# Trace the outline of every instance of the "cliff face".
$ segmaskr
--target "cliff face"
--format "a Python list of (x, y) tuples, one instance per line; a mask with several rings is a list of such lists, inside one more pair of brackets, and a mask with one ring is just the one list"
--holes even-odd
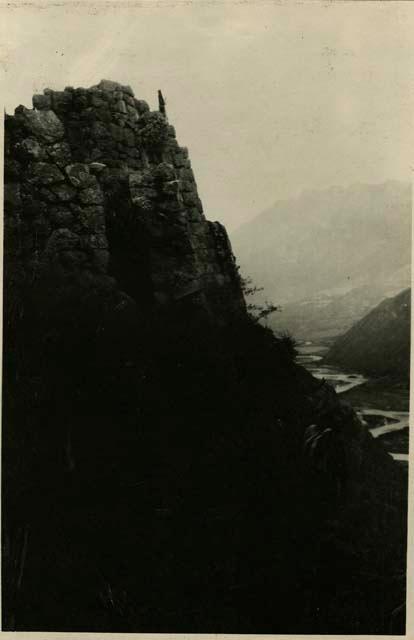
[(44, 308), (62, 303), (76, 294), (82, 300), (94, 295), (112, 305), (136, 303), (145, 308), (182, 301), (204, 311), (214, 323), (224, 323), (244, 312), (244, 303), (227, 234), (219, 222), (211, 223), (205, 219), (187, 150), (177, 144), (173, 127), (168, 124), (163, 103), (160, 111), (150, 111), (146, 101), (136, 99), (130, 87), (104, 80), (88, 90), (68, 88), (61, 92), (47, 90), (33, 97), (33, 111), (19, 106), (12, 117), (6, 115), (5, 170), (5, 240), (6, 288), (13, 291), (6, 301), (21, 298), (25, 288), (42, 292)]
[(335, 342), (325, 357), (325, 361), (373, 375), (381, 376), (388, 375), (400, 379), (408, 380), (410, 364), (411, 299), (411, 290), (407, 289), (394, 297), (384, 300)]
[(160, 100), (160, 112), (153, 112), (127, 88), (104, 80), (96, 87), (35, 95), (33, 111), (20, 107), (6, 121), (2, 490), (3, 630), (66, 631), (328, 633), (378, 633), (404, 629), (403, 615), (392, 618), (394, 610), (403, 611), (405, 559), (405, 482), (402, 471), (360, 424), (352, 408), (340, 401), (331, 387), (322, 384), (294, 362), (291, 345), (254, 322), (247, 316), (234, 260), (224, 228), (204, 218), (186, 151), (178, 146)]

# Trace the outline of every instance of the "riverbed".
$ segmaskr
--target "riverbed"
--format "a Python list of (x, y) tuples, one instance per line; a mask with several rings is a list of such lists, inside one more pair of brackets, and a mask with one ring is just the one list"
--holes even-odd
[[(357, 372), (345, 372), (334, 366), (323, 364), (323, 357), (328, 349), (326, 345), (309, 342), (299, 343), (297, 362), (310, 371), (315, 378), (323, 379), (334, 387), (338, 395), (342, 394), (369, 381), (367, 377)], [(374, 438), (382, 438), (388, 434), (402, 433), (409, 429), (409, 411), (394, 411), (387, 408), (375, 408), (353, 405), (362, 423), (367, 426)], [(396, 460), (403, 463), (408, 463), (408, 451), (395, 451), (395, 445), (399, 446), (397, 439), (389, 453)], [(387, 439), (383, 439), (386, 447)], [(402, 441), (407, 439), (402, 437)]]

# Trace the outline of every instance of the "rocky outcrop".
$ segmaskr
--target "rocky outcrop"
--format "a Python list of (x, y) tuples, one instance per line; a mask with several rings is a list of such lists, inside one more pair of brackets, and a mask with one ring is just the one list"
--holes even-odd
[(213, 322), (225, 323), (244, 313), (244, 303), (231, 249), (225, 229), (217, 222), (208, 222), (204, 215), (187, 149), (179, 146), (175, 134), (164, 113), (150, 110), (146, 102), (135, 98), (131, 87), (104, 80), (89, 89), (67, 87), (64, 91), (45, 90), (43, 94), (33, 96), (33, 110), (20, 106), (5, 121), (5, 230), (6, 304), (15, 304), (24, 297), (23, 289), (41, 290), (45, 308), (69, 296), (72, 302), (77, 289), (81, 300), (93, 294), (115, 307), (122, 299), (146, 308), (183, 301), (204, 311)]
[[(6, 122), (5, 279), (2, 428), (2, 628), (25, 631), (301, 633), (383, 633), (404, 598), (403, 580), (395, 585), (395, 575), (405, 573), (405, 480), (398, 466), (362, 426), (351, 407), (339, 401), (334, 390), (294, 363), (294, 347), (287, 338), (278, 338), (247, 315), (235, 264), (225, 229), (205, 220), (186, 150), (178, 146), (160, 94), (160, 111), (151, 112), (145, 102), (135, 99), (130, 88), (104, 80), (96, 87), (35, 95), (33, 111), (20, 107)], [(404, 631), (403, 619), (394, 628)]]

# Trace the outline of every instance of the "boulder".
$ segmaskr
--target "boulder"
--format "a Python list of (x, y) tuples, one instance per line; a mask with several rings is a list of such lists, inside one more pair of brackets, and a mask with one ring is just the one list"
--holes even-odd
[(71, 183), (74, 187), (82, 189), (95, 184), (96, 180), (94, 176), (90, 175), (88, 166), (84, 164), (78, 163), (73, 164), (69, 165), (64, 169)]
[(47, 147), (47, 153), (52, 160), (61, 168), (63, 168), (67, 165), (70, 164), (72, 159), (70, 145), (66, 142), (59, 142)]
[(114, 106), (114, 110), (120, 113), (125, 114), (127, 113), (126, 105), (124, 100), (121, 99), (116, 101)]
[(98, 85), (97, 84), (97, 88), (101, 89), (103, 91), (110, 92), (122, 90), (122, 86), (118, 82), (102, 79)]
[(134, 102), (136, 108), (139, 114), (141, 115), (150, 111), (150, 110), (149, 106), (147, 102), (143, 100), (139, 100), (135, 99)]
[(63, 91), (59, 92), (53, 92), (52, 97), (52, 106), (55, 111), (68, 112), (71, 108), (72, 104), (73, 96), (72, 92)]
[(51, 99), (50, 94), (35, 94), (32, 99), (33, 108), (39, 110), (49, 110), (51, 107)]
[(52, 185), (49, 190), (55, 195), (55, 199), (59, 201), (65, 202), (73, 200), (75, 197), (77, 192), (73, 187), (66, 183), (64, 184)]
[(64, 176), (60, 170), (53, 164), (45, 162), (37, 162), (30, 165), (29, 170), (29, 176), (27, 177), (28, 181), (35, 184), (48, 185), (59, 183), (65, 180)]
[(36, 161), (45, 160), (47, 157), (47, 153), (44, 147), (34, 138), (26, 138), (16, 146), (16, 152), (20, 158), (29, 159)]
[(88, 205), (98, 204), (102, 204), (104, 200), (102, 192), (98, 183), (96, 182), (95, 184), (84, 189), (79, 192), (79, 198), (82, 203)]
[(106, 164), (99, 162), (92, 162), (91, 164), (90, 162), (89, 168), (91, 172), (97, 174), (101, 173), (107, 166)]
[(64, 134), (64, 128), (63, 124), (57, 116), (52, 110), (45, 110), (39, 111), (26, 109), (23, 113), (28, 129), (37, 137), (46, 142), (52, 143), (63, 138)]

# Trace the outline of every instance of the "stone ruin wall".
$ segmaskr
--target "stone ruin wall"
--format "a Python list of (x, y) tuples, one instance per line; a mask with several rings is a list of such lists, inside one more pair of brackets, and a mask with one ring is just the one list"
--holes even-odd
[(14, 115), (5, 117), (5, 289), (12, 287), (14, 292), (47, 281), (46, 292), (60, 291), (67, 283), (112, 295), (121, 293), (139, 305), (162, 305), (184, 300), (199, 306), (214, 319), (225, 322), (245, 312), (245, 307), (234, 259), (226, 232), (220, 223), (206, 221), (187, 151), (177, 143), (174, 129), (161, 111), (151, 111), (145, 101), (136, 99), (131, 88), (103, 79), (99, 84), (88, 89), (67, 87), (64, 91), (46, 91), (33, 97), (33, 110), (18, 106)]

